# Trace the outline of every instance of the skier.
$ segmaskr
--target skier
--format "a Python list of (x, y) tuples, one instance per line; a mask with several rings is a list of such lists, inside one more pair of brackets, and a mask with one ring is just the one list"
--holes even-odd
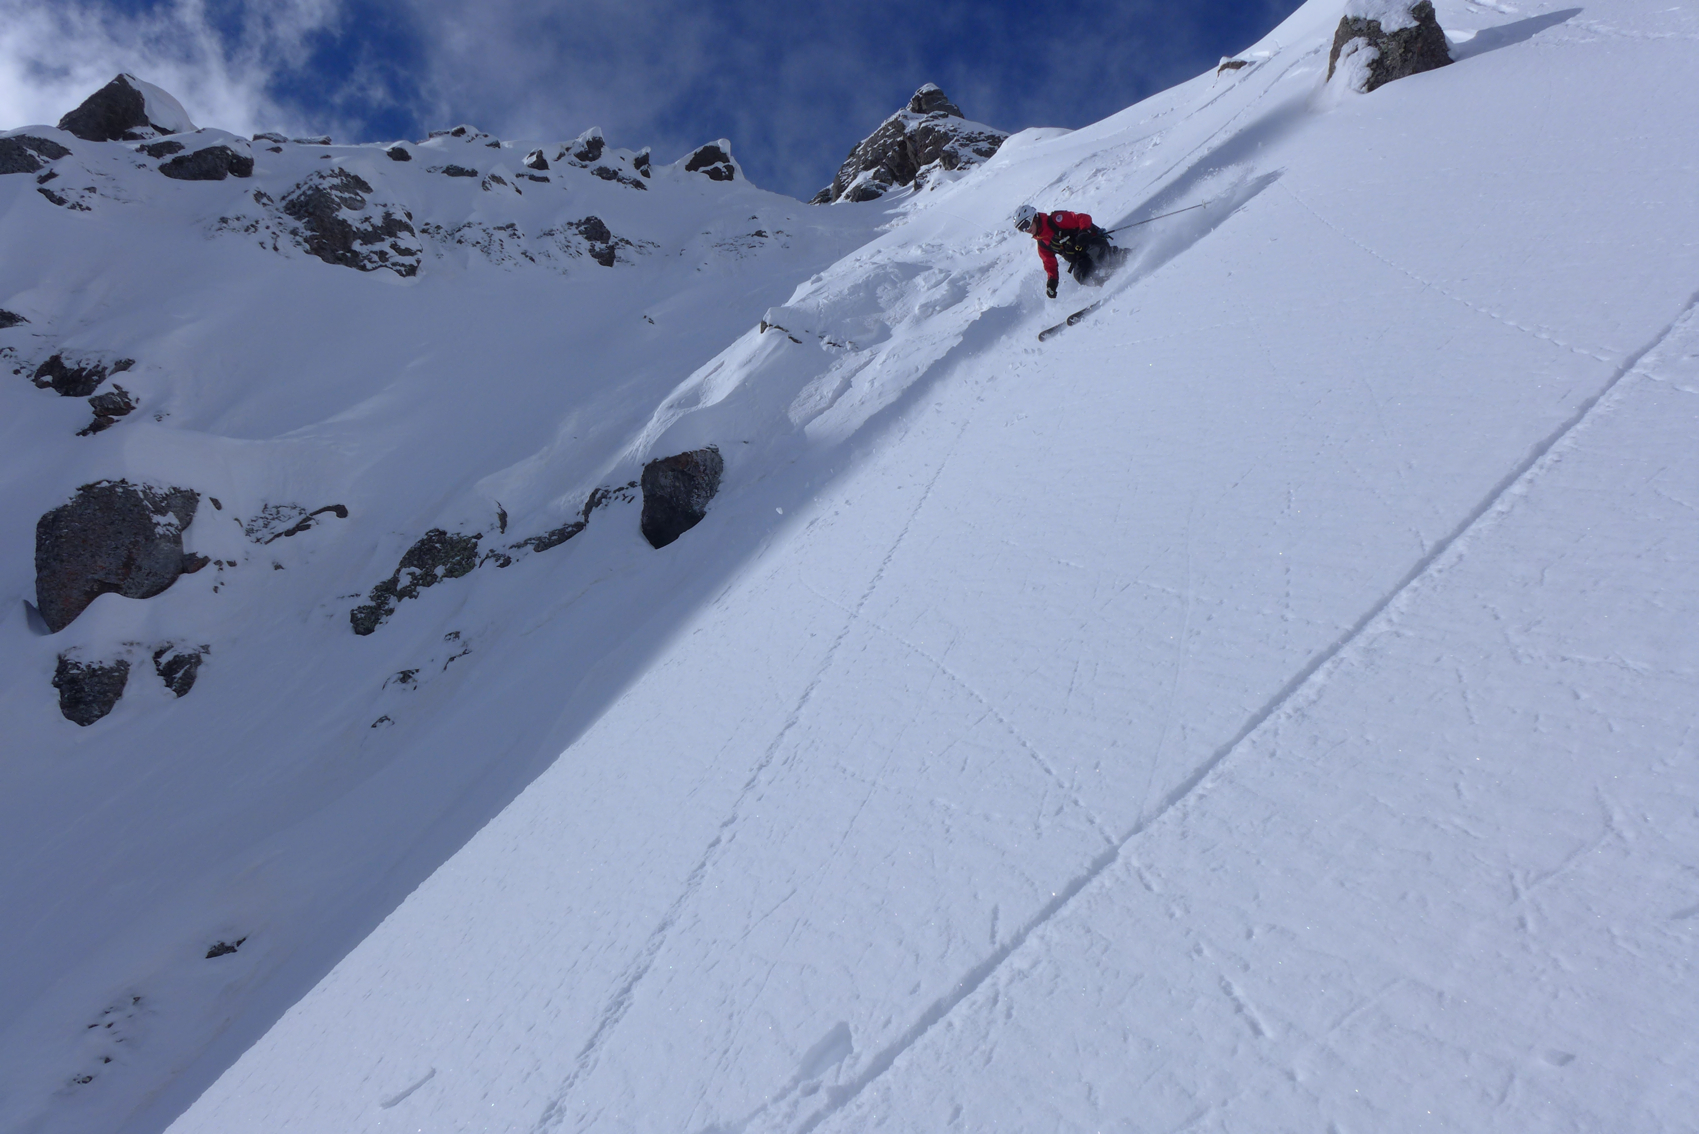
[(1065, 211), (1042, 213), (1030, 205), (1022, 205), (1014, 215), (1015, 227), (1033, 237), (1037, 243), (1039, 256), (1047, 272), (1046, 296), (1056, 299), (1058, 280), (1057, 255), (1068, 261), (1071, 275), (1078, 283), (1086, 284), (1111, 250), (1107, 233), (1095, 225), (1088, 214)]

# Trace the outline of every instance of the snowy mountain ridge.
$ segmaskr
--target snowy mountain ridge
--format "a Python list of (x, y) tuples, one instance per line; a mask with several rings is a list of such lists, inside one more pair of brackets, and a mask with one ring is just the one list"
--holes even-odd
[[(550, 181), (575, 147), (432, 138), (398, 161), (381, 149), (252, 142), (254, 177), (178, 185), (126, 150), (86, 212), (51, 204), (29, 176), (0, 178), (1, 306), (30, 320), (0, 332), (24, 373), (5, 389), (4, 523), (20, 533), (94, 477), (191, 488), (204, 498), (181, 543), (212, 563), (145, 600), (104, 593), (55, 635), (10, 614), (0, 712), (29, 755), (5, 767), (9, 979), (0, 988), (0, 1116), (19, 1130), (347, 1130), (1310, 1129), (1680, 1129), (1691, 1111), (1694, 777), (1695, 413), (1699, 320), (1682, 140), (1692, 136), (1691, 13), (1622, 0), (1603, 10), (1436, 4), (1451, 64), (1369, 88), (1368, 35), (1329, 81), (1342, 8), (1313, 1), (1233, 62), (1086, 129), (1020, 131), (977, 166), (871, 202), (809, 208), (746, 185), (726, 149), (633, 188), (638, 156)], [(412, 224), (420, 269), (351, 271), (295, 246), (285, 201), (329, 151), (366, 205), (329, 212)], [(1131, 258), (1105, 286), (1046, 302), (1031, 245), (1007, 221), (1023, 202), (1088, 211), (1108, 228), (1201, 205), (1123, 236)], [(87, 729), (61, 718), (46, 683), (60, 653), (131, 650), (139, 672), (165, 642), (210, 646), (188, 697), (147, 676)], [(644, 535), (651, 469), (709, 497), (701, 520), (658, 550)], [(99, 366), (139, 407), (90, 436), (82, 388)], [(539, 234), (590, 215), (633, 246), (575, 256)], [(365, 635), (349, 612), (431, 575)], [(1090, 302), (1094, 312), (1049, 343), (1036, 332)], [(3, 578), (27, 597), (31, 565), (11, 555)]]

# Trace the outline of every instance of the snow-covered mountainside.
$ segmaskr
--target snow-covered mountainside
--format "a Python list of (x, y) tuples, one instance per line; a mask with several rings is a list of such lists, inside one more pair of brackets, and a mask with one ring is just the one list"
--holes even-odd
[[(453, 133), (396, 148), (250, 141), (204, 129), (168, 155), (31, 126), (5, 154), (41, 170), (0, 177), (0, 307), (9, 313), (3, 449), (4, 733), (0, 1128), (33, 1131), (725, 1130), (1685, 1130), (1692, 1125), (1699, 920), (1699, 634), (1699, 219), (1693, 208), (1699, 14), (1665, 4), (1433, 5), (1454, 63), (1375, 85), (1427, 5), (1330, 3), (1312, 2), (1233, 62), (1086, 129), (1020, 131), (983, 163), (868, 202), (809, 207), (749, 187), (724, 144), (651, 170), (590, 134), (560, 146)], [(1119, 236), (1132, 255), (1108, 282), (1046, 301), (1032, 245), (1007, 220), (1026, 201), (1119, 225), (1202, 205)], [(39, 581), (28, 550), (39, 519), (76, 566), (76, 499), (150, 555), (147, 579), (98, 596)], [(65, 719), (51, 683), (123, 661), (124, 697), (86, 727)], [(218, 146), (222, 181), (161, 176), (162, 165)], [(1093, 303), (1091, 314), (1042, 344), (1037, 333)]]

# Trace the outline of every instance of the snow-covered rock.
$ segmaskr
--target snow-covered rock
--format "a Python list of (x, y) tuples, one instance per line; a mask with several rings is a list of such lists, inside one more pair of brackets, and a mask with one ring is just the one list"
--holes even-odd
[(892, 115), (872, 134), (854, 147), (829, 186), (821, 190), (810, 202), (818, 204), (841, 200), (864, 201), (877, 199), (895, 187), (923, 183), (931, 169), (956, 170), (973, 166), (993, 156), (1008, 135), (1005, 131), (966, 120), (961, 111), (935, 84), (928, 83), (918, 89), (905, 109)]
[(736, 179), (739, 168), (731, 155), (729, 142), (726, 138), (699, 147), (683, 160), (683, 168), (687, 172), (700, 174), (713, 181), (730, 181)]
[(156, 135), (169, 135), (194, 131), (196, 127), (178, 100), (160, 88), (126, 73), (119, 75), (59, 121), (59, 128), (87, 141), (138, 140)]
[(1350, 89), (1366, 93), (1397, 79), (1446, 66), (1452, 62), (1444, 31), (1438, 23), (1432, 0), (1349, 0), (1335, 33), (1329, 56), (1327, 78), (1331, 82), (1342, 68), (1341, 82)]
[(51, 632), (65, 628), (100, 595), (114, 593), (133, 599), (146, 599), (162, 593), (181, 576), (185, 563), (183, 533), (193, 521), (200, 498), (193, 490), (138, 485), (125, 481), (101, 481), (81, 487), (72, 501), (46, 512), (36, 524), (35, 575), (36, 606)]
[(66, 719), (80, 726), (86, 727), (107, 716), (122, 696), (128, 681), (130, 666), (129, 659), (121, 657), (110, 661), (88, 661), (67, 654), (59, 656), (51, 684), (58, 692), (59, 710)]
[(42, 169), (45, 164), (69, 155), (71, 151), (53, 140), (25, 134), (15, 134), (7, 137), (0, 137), (0, 175), (15, 173), (35, 173)]

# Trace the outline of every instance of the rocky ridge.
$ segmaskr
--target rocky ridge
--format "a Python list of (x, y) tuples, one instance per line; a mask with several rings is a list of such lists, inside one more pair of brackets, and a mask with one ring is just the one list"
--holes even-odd
[(924, 185), (929, 175), (938, 170), (951, 171), (969, 168), (993, 156), (1009, 133), (965, 119), (961, 110), (936, 84), (927, 83), (917, 90), (905, 108), (890, 116), (878, 129), (852, 149), (830, 184), (821, 190), (809, 203), (822, 204), (846, 200), (858, 202), (876, 200), (897, 187)]

